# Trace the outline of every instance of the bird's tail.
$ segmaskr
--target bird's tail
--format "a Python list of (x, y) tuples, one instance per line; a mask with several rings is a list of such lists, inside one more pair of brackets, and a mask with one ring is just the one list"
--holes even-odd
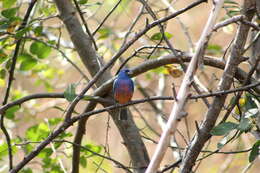
[(122, 108), (120, 111), (119, 116), (119, 120), (127, 120), (127, 108)]

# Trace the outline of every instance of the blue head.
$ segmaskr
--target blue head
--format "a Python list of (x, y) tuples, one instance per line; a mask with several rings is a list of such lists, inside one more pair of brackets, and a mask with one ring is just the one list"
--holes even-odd
[(120, 71), (118, 75), (118, 77), (122, 78), (127, 77), (129, 77), (129, 74), (130, 70), (126, 68), (125, 68), (121, 70)]

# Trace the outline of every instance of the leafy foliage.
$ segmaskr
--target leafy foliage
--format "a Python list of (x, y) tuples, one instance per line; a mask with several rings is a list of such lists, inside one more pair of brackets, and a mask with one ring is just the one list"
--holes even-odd
[(257, 141), (253, 146), (249, 156), (249, 162), (253, 162), (259, 154), (260, 141)]
[(229, 132), (237, 128), (238, 126), (239, 125), (231, 122), (225, 122), (223, 123), (222, 123), (215, 127), (211, 130), (211, 134), (216, 136), (220, 136), (228, 134)]
[[(76, 66), (85, 73), (84, 63), (79, 62), (78, 58), (77, 45), (73, 45), (70, 39), (77, 39), (74, 35), (66, 31), (65, 25), (57, 21), (61, 19), (56, 6), (52, 1), (37, 1), (37, 6), (29, 16), (27, 24), (23, 24), (28, 2), (13, 0), (0, 0), (0, 22), (0, 90), (4, 92), (8, 86), (11, 67), (16, 54), (18, 55), (8, 102), (16, 101), (32, 94), (38, 94), (52, 92), (61, 92), (66, 100), (61, 100), (56, 98), (30, 99), (23, 103), (10, 107), (4, 111), (5, 125), (11, 137), (11, 144), (14, 157), (29, 154), (43, 141), (47, 139), (52, 133), (64, 120), (63, 114), (67, 111), (67, 107), (77, 96), (76, 89), (83, 89), (79, 84), (84, 86), (87, 80), (81, 78), (74, 68)], [(84, 16), (91, 25), (87, 25), (92, 33), (98, 28), (97, 32), (93, 37), (98, 47), (97, 53), (105, 64), (120, 51), (122, 60), (130, 56), (127, 66), (134, 67), (150, 58), (156, 61), (160, 56), (169, 54), (170, 50), (163, 40), (163, 35), (173, 43), (174, 48), (185, 47), (186, 43), (179, 43), (179, 33), (175, 34), (172, 29), (164, 23), (165, 30), (163, 34), (157, 30), (152, 30), (146, 33), (132, 45), (126, 42), (135, 37), (137, 32), (151, 23), (149, 14), (145, 10), (141, 12), (135, 26), (134, 21), (137, 9), (130, 0), (122, 0), (118, 8), (108, 16), (118, 0), (112, 0), (101, 2), (97, 2), (86, 0), (77, 0)], [(240, 100), (233, 113), (236, 120), (229, 120), (216, 126), (210, 133), (216, 136), (224, 136), (218, 143), (218, 149), (224, 147), (230, 139), (236, 140), (239, 136), (257, 129), (257, 119), (259, 115), (258, 98), (252, 93), (246, 93)], [(65, 165), (72, 160), (72, 143), (75, 127), (61, 133), (36, 156), (37, 169), (29, 164), (20, 172), (24, 173), (41, 172), (59, 173), (70, 170), (70, 166)], [(98, 172), (100, 168), (104, 172), (114, 172), (112, 164), (96, 154), (109, 156), (109, 151), (104, 146), (86, 139), (80, 150), (80, 161), (81, 171), (90, 172)], [(146, 73), (147, 80), (157, 80), (159, 75), (164, 75), (173, 82), (177, 84), (177, 92), (184, 70), (170, 61), (168, 65), (162, 65)], [(226, 0), (224, 7), (226, 14), (225, 19), (240, 14), (240, 4), (234, 0)], [(206, 49), (207, 54), (221, 57), (226, 48), (225, 44), (212, 42)], [(6, 164), (8, 156), (8, 147), (3, 134), (0, 141), (0, 165)], [(254, 161), (259, 154), (259, 141), (257, 141), (250, 152), (249, 161)], [(90, 90), (82, 99), (84, 104), (95, 97)], [(160, 5), (152, 8), (159, 17), (163, 17)], [(73, 112), (73, 116), (83, 113), (78, 105)], [(105, 15), (109, 17), (99, 29), (99, 24), (103, 21)], [(156, 94), (151, 88), (146, 87), (149, 93)], [(19, 49), (16, 53), (17, 42), (21, 43)], [(117, 68), (117, 61), (111, 69)], [(230, 138), (233, 131), (238, 132)], [(61, 165), (61, 161), (65, 163), (64, 169)], [(127, 51), (121, 51), (128, 46)], [(90, 58), (86, 54), (86, 61)], [(150, 85), (147, 81), (141, 81)], [(190, 35), (196, 39), (197, 36)], [(142, 48), (138, 51), (137, 47)], [(19, 159), (14, 158), (15, 162)], [(71, 62), (74, 62), (73, 68)]]

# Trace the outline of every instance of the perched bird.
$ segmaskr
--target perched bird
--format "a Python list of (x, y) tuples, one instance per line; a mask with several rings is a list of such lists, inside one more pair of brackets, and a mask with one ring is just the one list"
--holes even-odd
[[(127, 69), (124, 69), (120, 71), (117, 77), (114, 82), (113, 87), (114, 98), (118, 103), (123, 104), (124, 104), (130, 101), (133, 95), (134, 89), (134, 84), (128, 73), (131, 72)], [(122, 120), (127, 120), (127, 109), (125, 108), (121, 108), (123, 109), (119, 110), (119, 119)]]

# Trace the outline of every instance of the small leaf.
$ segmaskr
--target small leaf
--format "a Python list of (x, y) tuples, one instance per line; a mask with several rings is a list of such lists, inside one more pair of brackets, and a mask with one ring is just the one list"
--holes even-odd
[(259, 152), (260, 140), (258, 140), (253, 146), (251, 151), (249, 155), (249, 162), (253, 162), (259, 154)]
[(6, 53), (1, 49), (0, 50), (0, 64), (2, 64), (5, 60), (6, 62), (6, 60), (8, 57)]
[(157, 74), (168, 74), (168, 73), (167, 69), (161, 66), (161, 67), (156, 68), (151, 70), (151, 71), (156, 73)]
[(90, 100), (96, 98), (94, 96), (88, 95), (84, 95), (83, 100), (89, 101)]
[(21, 173), (33, 173), (32, 169), (30, 168), (25, 168), (21, 170)]
[(54, 126), (61, 122), (62, 120), (62, 118), (50, 118), (52, 119), (48, 119), (48, 121), (50, 125), (50, 126)]
[(237, 2), (230, 0), (225, 0), (224, 3), (225, 4), (234, 4), (239, 5)]
[(249, 119), (245, 118), (242, 118), (237, 128), (239, 130), (242, 132), (248, 132), (251, 128), (252, 126)]
[(18, 58), (19, 63), (20, 62), (25, 61), (29, 59), (32, 59), (33, 58), (32, 55), (31, 55), (27, 53), (23, 53), (19, 55)]
[[(0, 145), (0, 159), (2, 160), (4, 156), (8, 155), (8, 146), (6, 142), (2, 143)], [(14, 145), (13, 144), (11, 148), (13, 153), (13, 154), (17, 152), (17, 147)]]
[(253, 99), (254, 97), (250, 94), (246, 93), (246, 101), (245, 106), (246, 110), (253, 109), (254, 108), (258, 108), (256, 104)]
[(30, 31), (31, 28), (29, 27), (27, 27), (18, 31), (17, 32), (15, 35), (16, 38), (18, 39), (22, 38), (25, 34), (26, 33), (29, 31)]
[(222, 123), (212, 129), (210, 133), (215, 136), (220, 136), (228, 134), (229, 132), (237, 128), (238, 124), (237, 124), (230, 122), (226, 122)]
[(93, 153), (100, 153), (102, 151), (102, 147), (100, 146), (89, 143), (89, 144), (84, 145), (84, 147), (88, 149), (89, 150), (87, 150), (83, 148), (81, 148), (81, 151), (84, 153), (85, 157), (91, 157), (95, 154)]
[(6, 112), (5, 117), (9, 119), (14, 119), (15, 115), (15, 111), (16, 113), (20, 108), (20, 106), (18, 105), (14, 105), (16, 106), (13, 106), (6, 110)]
[(41, 123), (37, 125), (35, 125), (27, 129), (26, 134), (26, 138), (31, 141), (37, 141), (45, 139), (49, 134), (50, 132), (50, 130), (47, 124), (45, 123)]
[(16, 0), (2, 0), (3, 6), (5, 8), (9, 8), (15, 4), (16, 2)]
[(39, 59), (43, 59), (49, 56), (51, 52), (51, 48), (43, 43), (42, 42), (38, 42), (36, 41), (32, 43), (30, 47), (30, 51), (31, 53), (36, 55)]
[(34, 32), (36, 36), (41, 36), (42, 35), (43, 27), (41, 26), (36, 26), (38, 27), (34, 28)]
[(5, 79), (6, 74), (6, 70), (5, 69), (1, 69), (0, 72), (0, 79)]
[(78, 3), (81, 4), (85, 4), (89, 1), (87, 0), (78, 0)]
[(66, 89), (64, 93), (64, 96), (66, 99), (67, 100), (70, 102), (72, 101), (77, 97), (75, 89), (76, 89), (76, 84), (70, 84)]
[(109, 28), (102, 28), (98, 30), (99, 35), (100, 34), (98, 38), (99, 39), (104, 39), (108, 37), (112, 32)]
[(86, 168), (87, 164), (86, 158), (83, 156), (81, 156), (80, 159), (80, 165), (84, 168)]
[(9, 19), (10, 18), (14, 17), (16, 14), (18, 8), (10, 8), (5, 10), (4, 10), (1, 12), (2, 16)]
[[(156, 33), (151, 36), (151, 40), (160, 40), (164, 37), (163, 36), (161, 32), (157, 32), (159, 33)], [(165, 32), (164, 35), (167, 39), (170, 39), (172, 36), (173, 35), (167, 32)]]
[(33, 67), (37, 64), (37, 60), (32, 58), (30, 59), (28, 59), (22, 62), (20, 66), (20, 70), (23, 71), (27, 71), (33, 69)]
[(220, 54), (222, 50), (222, 47), (218, 45), (208, 45), (207, 50), (208, 53), (211, 54)]
[(51, 148), (45, 148), (39, 153), (38, 157), (42, 158), (46, 158), (51, 156), (53, 152)]

